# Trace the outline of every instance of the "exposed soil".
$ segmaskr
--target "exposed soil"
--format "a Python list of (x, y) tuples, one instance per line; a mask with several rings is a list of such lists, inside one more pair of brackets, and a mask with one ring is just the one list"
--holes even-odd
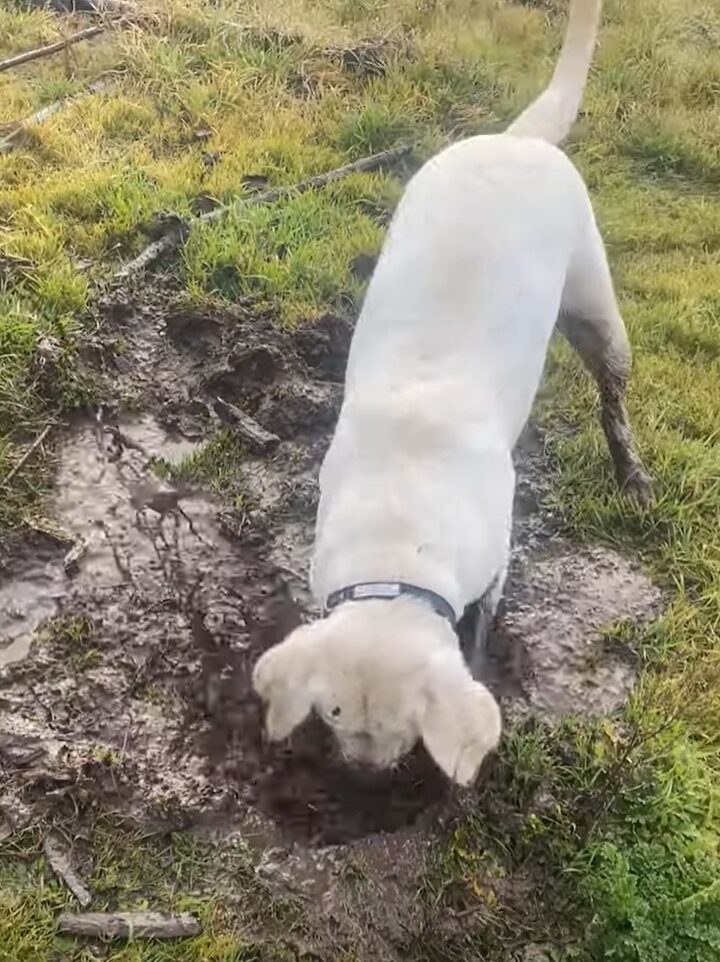
[[(326, 730), (311, 721), (284, 746), (269, 747), (262, 738), (260, 707), (250, 688), (250, 670), (260, 653), (313, 613), (305, 582), (317, 495), (314, 478), (338, 409), (350, 326), (334, 317), (293, 334), (238, 309), (213, 313), (180, 306), (158, 288), (131, 301), (108, 298), (100, 307), (103, 340), (98, 354), (116, 394), (103, 412), (69, 429), (62, 442), (55, 498), (49, 510), (61, 535), (51, 541), (37, 534), (0, 557), (0, 813), (14, 826), (41, 816), (111, 809), (140, 820), (242, 832), (256, 852), (257, 870), (277, 888), (318, 900), (317, 912), (341, 939), (362, 929), (368, 957), (388, 957), (388, 944), (401, 945), (418, 912), (414, 891), (430, 839), (461, 800), (420, 749), (391, 774), (354, 770), (341, 763)], [(491, 641), (487, 678), (509, 715), (609, 712), (621, 704), (634, 680), (633, 658), (619, 646), (602, 645), (602, 629), (614, 622), (651, 616), (659, 604), (659, 592), (629, 562), (605, 550), (579, 550), (557, 535), (552, 518), (541, 510), (545, 463), (538, 437), (530, 433), (519, 456), (516, 545), (504, 616)], [(153, 470), (154, 458), (174, 461), (192, 452), (217, 426), (212, 404), (218, 396), (240, 407), (282, 440), (271, 457), (247, 456), (242, 467), (243, 508), (231, 509), (202, 491), (162, 483)], [(142, 401), (143, 416), (118, 415), (129, 398)], [(349, 884), (348, 866), (354, 866), (365, 881)]]
[(529, 715), (551, 721), (566, 715), (610, 715), (623, 705), (637, 678), (637, 657), (629, 647), (616, 641), (617, 626), (626, 622), (639, 624), (660, 613), (662, 594), (639, 567), (616, 552), (597, 546), (576, 546), (559, 533), (560, 522), (543, 509), (550, 475), (540, 436), (531, 426), (525, 433), (515, 457), (519, 473), (516, 495), (512, 562), (499, 622), (490, 636), (484, 679), (502, 700), (508, 718)]

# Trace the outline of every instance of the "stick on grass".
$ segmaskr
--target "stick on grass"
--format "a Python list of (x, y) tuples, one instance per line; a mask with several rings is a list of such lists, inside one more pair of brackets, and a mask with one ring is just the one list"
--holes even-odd
[[(199, 223), (210, 223), (221, 219), (231, 211), (239, 210), (247, 206), (269, 205), (283, 199), (319, 189), (353, 174), (373, 171), (392, 165), (407, 156), (411, 150), (410, 146), (405, 145), (362, 158), (354, 162), (324, 173), (313, 176), (291, 187), (279, 187), (251, 197), (241, 197), (229, 205), (218, 207), (187, 222), (187, 228)], [(187, 232), (174, 226), (115, 274), (116, 280), (124, 280), (145, 270), (162, 256), (175, 250), (183, 243)]]
[(72, 94), (49, 104), (28, 117), (14, 122), (11, 126), (11, 131), (0, 140), (0, 154), (10, 152), (22, 143), (23, 134), (28, 128), (42, 124), (52, 116), (85, 95), (94, 95), (109, 89), (113, 84), (113, 80), (105, 78), (91, 84), (84, 90), (76, 94)]
[[(80, 11), (97, 14), (135, 14), (137, 10), (137, 4), (126, 0), (50, 0), (54, 9), (62, 12), (75, 13)], [(48, 6), (47, 0), (31, 0), (34, 6)]]
[(35, 439), (19, 460), (13, 467), (5, 478), (2, 484), (6, 487), (12, 479), (19, 471), (34, 452), (43, 442), (51, 430), (53, 425), (47, 424), (43, 429), (39, 435)]
[(194, 936), (200, 932), (200, 926), (196, 918), (188, 913), (172, 916), (157, 912), (127, 912), (109, 913), (100, 912), (96, 913), (62, 913), (58, 919), (58, 931), (68, 934), (93, 938), (118, 939), (168, 939)]
[(106, 28), (102, 26), (93, 26), (72, 34), (60, 41), (15, 55), (0, 62), (0, 72), (4, 71), (28, 62), (48, 56), (63, 49), (104, 32)]

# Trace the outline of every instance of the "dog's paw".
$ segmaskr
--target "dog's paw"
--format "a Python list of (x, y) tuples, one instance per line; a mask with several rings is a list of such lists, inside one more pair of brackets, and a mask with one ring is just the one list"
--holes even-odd
[(642, 508), (650, 506), (655, 501), (655, 486), (653, 481), (649, 474), (647, 474), (643, 468), (638, 467), (624, 479), (621, 485), (621, 492), (623, 496), (636, 505)]

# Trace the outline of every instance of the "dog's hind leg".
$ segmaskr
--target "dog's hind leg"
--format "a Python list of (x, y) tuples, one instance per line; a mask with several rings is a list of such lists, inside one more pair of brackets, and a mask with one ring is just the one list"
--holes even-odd
[(624, 324), (618, 308), (604, 245), (593, 216), (590, 210), (585, 230), (571, 262), (563, 292), (558, 328), (578, 353), (597, 383), (601, 405), (601, 421), (615, 469), (619, 489), (641, 504), (647, 504), (652, 498), (652, 482), (645, 470), (635, 445), (625, 403), (625, 395), (631, 367), (631, 351)]

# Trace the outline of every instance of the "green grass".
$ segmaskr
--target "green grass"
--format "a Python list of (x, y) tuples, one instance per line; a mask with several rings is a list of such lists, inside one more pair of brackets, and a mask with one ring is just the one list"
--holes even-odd
[[(613, 489), (592, 386), (565, 346), (554, 348), (537, 415), (547, 427), (555, 471), (551, 499), (574, 539), (608, 542), (641, 558), (668, 590), (669, 608), (660, 621), (631, 639), (643, 666), (641, 682), (624, 716), (596, 724), (571, 720), (552, 731), (521, 727), (509, 733), (491, 781), (476, 809), (439, 850), (422, 890), (429, 925), (410, 952), (415, 959), (493, 958), (523, 942), (552, 943), (555, 958), (580, 962), (711, 962), (720, 956), (718, 777), (720, 773), (720, 333), (720, 53), (720, 7), (712, 0), (608, 0), (596, 64), (570, 153), (587, 179), (608, 248), (635, 354), (630, 406), (639, 444), (660, 487), (656, 505), (641, 513), (620, 502)], [(565, 3), (496, 3), (489, 0), (339, 0), (195, 5), (172, 0), (141, 28), (124, 28), (68, 54), (0, 75), (0, 122), (26, 116), (62, 95), (79, 93), (102, 72), (113, 72), (114, 89), (78, 100), (33, 132), (23, 147), (0, 157), (0, 252), (23, 260), (0, 264), (0, 525), (15, 526), (41, 511), (52, 462), (32, 457), (7, 486), (3, 480), (45, 422), (61, 418), (100, 390), (80, 355), (91, 330), (85, 313), (99, 283), (147, 241), (144, 227), (161, 208), (187, 215), (198, 193), (226, 202), (240, 193), (244, 175), (263, 174), (271, 185), (287, 185), (373, 150), (412, 141), (419, 159), (458, 136), (499, 127), (540, 88), (556, 55)], [(400, 185), (389, 175), (356, 176), (328, 190), (270, 207), (251, 209), (194, 233), (173, 269), (190, 299), (242, 297), (287, 325), (300, 324), (360, 293), (349, 266), (357, 253), (376, 250)], [(0, 959), (46, 959), (54, 943), (51, 918), (68, 899), (37, 862), (37, 852), (6, 852), (0, 889)], [(107, 959), (268, 959), (270, 951), (237, 937), (237, 913), (224, 911), (221, 896), (203, 895), (197, 903), (209, 924), (207, 935), (184, 945), (114, 948)], [(48, 12), (1, 9), (0, 57), (56, 37), (58, 20)], [(233, 459), (242, 455), (220, 437), (186, 471), (213, 475), (218, 491), (236, 500)], [(142, 890), (177, 908), (184, 895), (145, 861), (135, 889), (119, 887), (112, 897), (130, 906)], [(110, 844), (92, 879), (103, 899), (124, 858)], [(472, 909), (483, 921), (451, 936), (434, 922), (450, 909)], [(63, 942), (63, 958), (90, 959), (85, 950)], [(220, 162), (208, 169), (201, 155), (220, 150)], [(78, 641), (66, 625), (58, 638)]]
[(251, 208), (228, 216), (225, 222), (208, 228), (191, 237), (182, 254), (188, 293), (200, 297), (209, 291), (229, 300), (250, 296), (262, 308), (274, 310), (281, 320), (290, 323), (311, 319), (331, 306), (339, 304), (342, 293), (360, 294), (359, 286), (348, 277), (348, 266), (358, 254), (379, 249), (382, 233), (362, 209), (381, 196), (383, 186), (378, 175), (367, 175), (330, 188), (322, 195), (315, 193), (301, 195), (281, 205)]

